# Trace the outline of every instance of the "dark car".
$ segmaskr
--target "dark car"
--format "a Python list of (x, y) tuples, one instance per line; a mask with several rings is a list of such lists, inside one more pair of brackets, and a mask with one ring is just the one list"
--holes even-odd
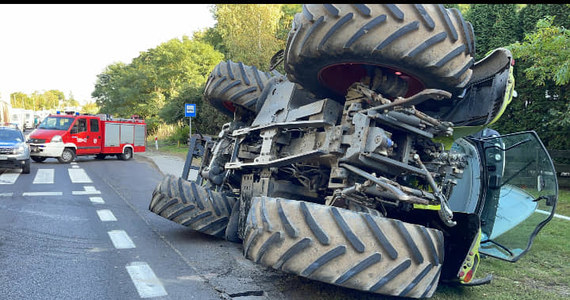
[(21, 168), (23, 174), (30, 174), (30, 152), (29, 147), (26, 143), (22, 131), (12, 126), (0, 126), (0, 168)]

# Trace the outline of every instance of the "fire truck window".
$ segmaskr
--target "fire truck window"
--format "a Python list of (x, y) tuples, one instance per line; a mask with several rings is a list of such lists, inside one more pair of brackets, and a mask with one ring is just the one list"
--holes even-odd
[(90, 122), (90, 128), (91, 132), (99, 132), (99, 121), (96, 119), (91, 119), (89, 120)]
[(77, 122), (78, 132), (83, 132), (87, 131), (87, 124), (86, 119), (78, 119)]

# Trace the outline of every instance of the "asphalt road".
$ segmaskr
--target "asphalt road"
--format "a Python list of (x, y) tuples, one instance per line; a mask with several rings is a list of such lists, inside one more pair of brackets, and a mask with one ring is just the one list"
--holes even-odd
[(183, 284), (169, 284), (169, 282), (180, 283), (186, 278), (191, 278), (197, 274), (190, 266), (180, 262), (180, 257), (147, 223), (142, 213), (154, 186), (161, 177), (147, 164), (133, 160), (125, 162), (113, 159), (98, 162), (92, 158), (83, 158), (72, 164), (60, 164), (50, 158), (43, 163), (32, 163), (32, 174), (20, 174), (18, 170), (4, 170), (0, 176), (2, 195), (0, 199), (0, 277), (7, 280), (0, 280), (0, 293), (4, 299), (134, 299), (143, 297), (166, 296), (173, 299), (188, 299), (188, 290), (195, 299), (219, 299), (219, 293), (202, 282), (189, 280)]

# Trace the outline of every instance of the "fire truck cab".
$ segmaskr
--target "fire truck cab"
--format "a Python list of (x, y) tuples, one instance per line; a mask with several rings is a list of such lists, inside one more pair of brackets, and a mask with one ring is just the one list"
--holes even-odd
[(56, 158), (61, 163), (71, 163), (77, 156), (94, 155), (99, 159), (103, 159), (108, 155), (113, 155), (122, 160), (130, 160), (135, 152), (144, 152), (146, 143), (146, 125), (144, 121), (134, 116), (130, 119), (114, 119), (108, 115), (81, 115), (77, 113), (67, 113), (63, 114), (59, 113), (47, 116), (29, 136), (27, 143), (30, 145), (31, 159), (37, 162), (42, 162), (48, 158)]

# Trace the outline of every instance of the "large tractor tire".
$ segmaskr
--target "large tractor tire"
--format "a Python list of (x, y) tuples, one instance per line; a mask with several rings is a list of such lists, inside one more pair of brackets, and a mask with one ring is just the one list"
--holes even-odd
[(207, 188), (171, 175), (167, 175), (157, 186), (153, 192), (149, 208), (153, 212), (158, 215), (194, 230), (221, 238), (225, 238), (225, 233), (235, 199)]
[(249, 259), (259, 264), (312, 279), (349, 288), (387, 295), (394, 295), (417, 298), (430, 297), (437, 287), (443, 261), (443, 235), (441, 231), (396, 220), (350, 210), (307, 202), (267, 197), (255, 197), (247, 218), (244, 242), (244, 255)]
[(472, 75), (471, 67), (474, 63), (475, 47), (474, 35), (472, 25), (464, 20), (457, 9), (446, 9), (441, 5), (429, 4), (307, 4), (302, 7), (302, 12), (295, 15), (292, 28), (289, 34), (284, 56), (284, 67), (290, 80), (301, 85), (319, 96), (335, 98), (343, 97), (351, 84), (368, 76), (377, 80), (369, 84), (383, 88), (378, 91), (386, 96), (395, 97), (399, 96), (408, 97), (426, 88), (444, 89), (453, 93), (462, 91)]
[(213, 106), (221, 112), (232, 118), (237, 105), (253, 112), (255, 112), (256, 105), (258, 98), (272, 77), (280, 75), (277, 71), (267, 72), (260, 71), (254, 66), (249, 66), (245, 65), (241, 62), (236, 63), (231, 61), (223, 61), (218, 64), (209, 75), (204, 92), (204, 98)]

